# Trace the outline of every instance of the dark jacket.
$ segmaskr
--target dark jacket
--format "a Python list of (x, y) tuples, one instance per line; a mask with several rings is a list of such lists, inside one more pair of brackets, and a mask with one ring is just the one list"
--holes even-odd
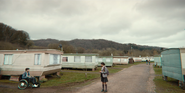
[(24, 79), (29, 78), (30, 74), (28, 71), (28, 75), (26, 71), (25, 71), (22, 75), (22, 79)]

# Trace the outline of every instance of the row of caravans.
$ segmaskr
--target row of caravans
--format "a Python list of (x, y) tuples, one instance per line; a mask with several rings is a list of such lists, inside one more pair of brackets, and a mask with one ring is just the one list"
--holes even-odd
[(150, 57), (146, 56), (148, 57), (142, 57), (137, 59), (141, 62), (146, 62), (147, 59), (149, 61), (150, 59), (150, 62), (154, 62), (154, 57)]
[[(86, 69), (90, 69), (95, 70), (97, 66), (101, 66), (101, 62), (103, 62), (107, 65), (105, 66), (113, 66), (113, 64), (128, 64), (129, 58), (128, 56), (100, 56), (97, 54), (77, 54), (79, 53), (72, 54), (74, 53), (67, 54), (63, 54), (63, 52), (58, 50), (52, 49), (36, 49), (34, 50), (0, 50), (0, 77), (1, 79), (1, 75), (6, 75), (11, 76), (10, 80), (17, 80), (18, 76), (24, 72), (25, 68), (31, 68), (30, 73), (31, 75), (39, 77), (39, 79), (45, 78), (45, 75), (51, 74), (56, 73), (54, 74), (59, 74), (61, 70), (61, 68), (71, 68)], [(138, 62), (138, 58), (134, 59), (137, 60), (134, 62)], [(140, 60), (139, 60), (140, 62), (142, 61)]]
[[(25, 68), (31, 68), (30, 73), (34, 76), (40, 77), (40, 79), (45, 77), (45, 75), (52, 74), (52, 73), (59, 74), (61, 70), (61, 68), (67, 68), (71, 67), (72, 68), (76, 68), (81, 67), (79, 68), (95, 69), (98, 65), (99, 67), (101, 62), (105, 62), (106, 66), (112, 66), (114, 62), (114, 64), (128, 64), (129, 57), (123, 56), (100, 56), (97, 54), (63, 54), (63, 52), (57, 50), (51, 49), (41, 49), (37, 50), (0, 50), (0, 78), (2, 74), (3, 75), (6, 75), (11, 76), (10, 80), (18, 80), (17, 76), (18, 76), (23, 73)], [(162, 72), (165, 80), (169, 77), (179, 80), (179, 86), (185, 88), (185, 48), (174, 48), (172, 49), (168, 49), (162, 52), (161, 55), (152, 57), (133, 57), (133, 58), (135, 62), (142, 61), (150, 60), (150, 61), (154, 60), (154, 64), (159, 65), (157, 66), (162, 66)]]

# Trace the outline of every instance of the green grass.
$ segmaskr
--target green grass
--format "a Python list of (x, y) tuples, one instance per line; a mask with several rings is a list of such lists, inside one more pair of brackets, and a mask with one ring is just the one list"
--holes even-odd
[(56, 86), (60, 86), (58, 85), (63, 86), (64, 86), (71, 83), (77, 83), (84, 82), (85, 81), (94, 79), (99, 77), (100, 75), (99, 74), (87, 73), (87, 77), (85, 77), (85, 73), (81, 73), (69, 72), (62, 72), (63, 76), (62, 74), (61, 78), (53, 78), (48, 80), (47, 82), (43, 83), (42, 82), (42, 87)]
[(160, 68), (153, 66), (154, 68), (155, 74), (158, 75), (162, 75), (162, 68)]
[(112, 74), (112, 73), (116, 73), (122, 69), (118, 69), (108, 68), (109, 69), (109, 73)]
[(8, 79), (4, 80), (5, 79), (1, 80), (0, 81), (2, 83), (19, 83), (15, 81), (6, 80)]
[[(156, 87), (156, 92), (159, 93), (185, 93), (185, 90), (182, 90), (178, 85), (178, 81), (176, 79), (170, 78), (168, 76), (168, 81), (164, 81), (162, 78), (162, 76), (156, 76), (154, 80)], [(160, 68), (154, 67), (155, 74), (158, 75), (162, 75), (162, 68)]]

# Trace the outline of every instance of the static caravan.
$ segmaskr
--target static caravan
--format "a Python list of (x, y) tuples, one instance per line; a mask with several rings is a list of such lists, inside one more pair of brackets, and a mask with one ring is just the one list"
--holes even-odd
[(142, 57), (142, 62), (147, 62), (145, 61), (149, 58), (145, 57)]
[(142, 57), (142, 62), (146, 62), (146, 60), (150, 60), (150, 62), (154, 62), (154, 57), (150, 57), (146, 56), (148, 57)]
[(112, 67), (113, 65), (113, 56), (98, 56), (97, 60), (98, 66), (101, 66), (101, 62), (104, 62), (106, 66)]
[(92, 69), (94, 71), (96, 68), (98, 64), (96, 62), (96, 56), (97, 58), (98, 54), (80, 54), (74, 53), (76, 54), (71, 53), (69, 54), (63, 54), (62, 63), (62, 68), (70, 68), (85, 69)]
[(185, 88), (185, 48), (173, 48), (165, 50), (161, 53), (162, 65), (162, 73), (164, 77), (164, 80), (167, 80), (167, 77), (169, 77), (179, 80), (179, 86), (181, 86), (184, 90)]
[(135, 63), (136, 62), (142, 62), (142, 57), (133, 57)]
[(25, 70), (25, 68), (30, 68), (30, 73), (33, 77), (34, 76), (40, 77), (40, 79), (45, 78), (45, 75), (51, 74), (54, 73), (59, 74), (61, 69), (61, 57), (63, 53), (63, 52), (57, 50), (51, 49), (36, 49), (32, 50), (0, 50), (0, 61), (1, 75), (4, 75), (11, 76), (10, 80), (12, 80), (17, 81), (20, 74), (21, 76)]
[(157, 55), (155, 56), (154, 57), (154, 65), (157, 66), (162, 67), (161, 60), (161, 55)]
[(128, 61), (129, 57), (127, 56), (113, 56), (113, 64), (128, 64), (128, 63), (129, 59)]
[(150, 62), (154, 62), (154, 57), (152, 56), (150, 57), (149, 58)]

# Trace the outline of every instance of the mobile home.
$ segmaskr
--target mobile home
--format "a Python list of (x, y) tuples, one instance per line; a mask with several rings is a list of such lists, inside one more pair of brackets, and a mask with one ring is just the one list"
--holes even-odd
[(185, 48), (172, 48), (170, 49), (165, 50), (161, 53), (162, 65), (162, 73), (164, 77), (164, 80), (167, 80), (167, 77), (169, 77), (179, 80), (179, 86), (180, 86), (185, 89)]
[(97, 60), (98, 66), (101, 66), (101, 62), (104, 62), (106, 66), (112, 67), (113, 65), (113, 56), (98, 56)]
[(127, 56), (113, 56), (113, 64), (128, 64), (128, 61), (129, 57)]
[(149, 58), (150, 62), (154, 62), (154, 57), (152, 56), (150, 57)]
[(142, 62), (146, 62), (146, 60), (150, 60), (150, 62), (154, 62), (154, 57), (153, 56), (149, 57), (148, 56), (146, 57), (142, 57)]
[(147, 62), (145, 61), (149, 58), (145, 57), (142, 57), (142, 62)]
[(142, 62), (142, 57), (133, 57), (135, 63), (136, 62)]
[(162, 67), (161, 60), (161, 55), (157, 55), (155, 56), (154, 57), (154, 65), (157, 66)]
[(55, 73), (59, 74), (61, 69), (61, 57), (63, 53), (63, 52), (57, 50), (51, 49), (35, 49), (33, 50), (0, 50), (0, 61), (1, 75), (4, 75), (11, 76), (10, 80), (14, 80), (16, 81), (18, 80), (18, 76), (22, 74), (25, 70), (25, 68), (30, 68), (30, 74), (33, 76), (41, 77), (39, 78), (41, 79), (46, 77), (44, 76), (50, 74)]
[(98, 64), (97, 65), (96, 59), (98, 55), (99, 54), (85, 54), (73, 53), (75, 54), (71, 53), (69, 54), (63, 54), (62, 63), (62, 68), (70, 68), (85, 69), (90, 69), (95, 70)]

